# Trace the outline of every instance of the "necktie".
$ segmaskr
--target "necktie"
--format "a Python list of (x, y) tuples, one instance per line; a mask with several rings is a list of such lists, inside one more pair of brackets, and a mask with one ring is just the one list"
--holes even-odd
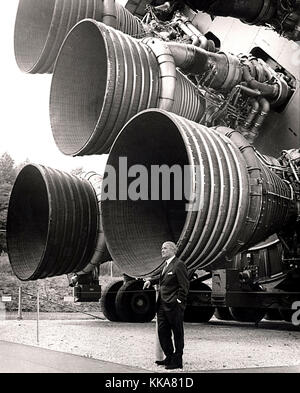
[(167, 262), (166, 262), (162, 271), (162, 274), (163, 276), (168, 266)]

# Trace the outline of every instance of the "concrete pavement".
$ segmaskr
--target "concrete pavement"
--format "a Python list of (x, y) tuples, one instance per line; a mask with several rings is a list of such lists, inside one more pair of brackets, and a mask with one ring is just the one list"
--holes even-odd
[(148, 372), (147, 370), (109, 362), (51, 350), (20, 344), (3, 341), (0, 341), (0, 373), (144, 373)]
[(278, 366), (276, 367), (257, 367), (253, 368), (233, 369), (215, 370), (203, 371), (199, 371), (199, 373), (235, 373), (266, 373), (277, 373), (281, 374), (286, 373), (300, 373), (300, 366)]
[[(3, 341), (0, 341), (0, 373), (148, 373), (148, 370), (143, 369), (85, 357), (37, 347)], [(198, 371), (198, 373), (300, 373), (300, 366), (284, 366), (280, 367), (264, 367), (236, 369), (212, 370)]]

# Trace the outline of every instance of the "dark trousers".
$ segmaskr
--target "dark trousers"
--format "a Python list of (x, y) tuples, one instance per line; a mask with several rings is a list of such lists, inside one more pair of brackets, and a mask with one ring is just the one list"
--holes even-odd
[[(168, 357), (174, 353), (179, 359), (182, 357), (184, 345), (184, 331), (183, 322), (184, 310), (180, 304), (176, 304), (169, 305), (160, 301), (157, 312), (158, 329), (158, 333), (160, 344), (164, 353)], [(172, 340), (172, 332), (174, 337), (174, 346)], [(175, 351), (173, 350), (175, 345)]]

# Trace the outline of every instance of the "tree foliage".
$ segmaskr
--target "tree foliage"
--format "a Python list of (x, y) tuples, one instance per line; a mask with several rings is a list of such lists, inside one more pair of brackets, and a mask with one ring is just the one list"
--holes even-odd
[(10, 155), (6, 152), (0, 157), (0, 184), (5, 184), (5, 183), (9, 184), (13, 184), (16, 177), (16, 170), (14, 161)]
[(11, 194), (12, 185), (7, 183), (0, 183), (0, 230), (5, 230), (6, 218), (9, 200), (10, 192)]
[(28, 158), (23, 162), (22, 162), (16, 166), (15, 167), (16, 177), (19, 173), (23, 168), (24, 167), (29, 164), (31, 163), (29, 159)]

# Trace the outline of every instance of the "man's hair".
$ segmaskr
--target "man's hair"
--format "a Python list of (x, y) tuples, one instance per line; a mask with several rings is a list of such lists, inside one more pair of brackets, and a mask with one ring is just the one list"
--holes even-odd
[(174, 252), (176, 254), (178, 250), (178, 248), (176, 244), (174, 242), (170, 241), (165, 241), (167, 242), (162, 243), (168, 245)]

